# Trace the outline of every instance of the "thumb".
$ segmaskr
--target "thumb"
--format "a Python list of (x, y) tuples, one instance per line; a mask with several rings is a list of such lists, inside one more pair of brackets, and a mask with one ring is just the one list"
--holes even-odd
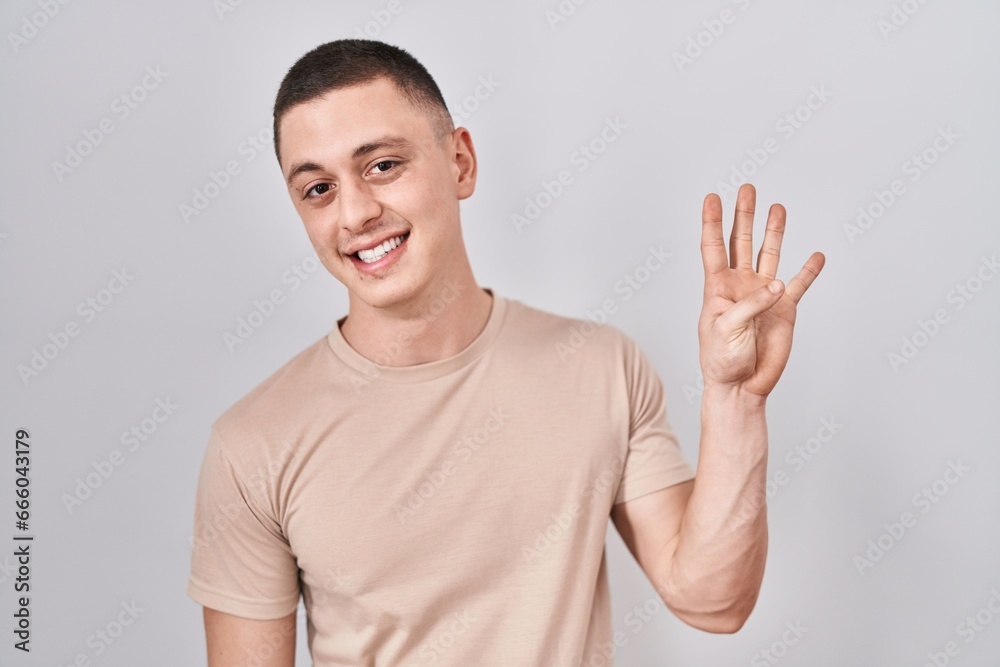
[(717, 326), (730, 331), (744, 328), (749, 325), (753, 318), (764, 312), (777, 303), (784, 291), (784, 284), (779, 280), (773, 280), (768, 284), (755, 290), (736, 303), (719, 317), (717, 321)]

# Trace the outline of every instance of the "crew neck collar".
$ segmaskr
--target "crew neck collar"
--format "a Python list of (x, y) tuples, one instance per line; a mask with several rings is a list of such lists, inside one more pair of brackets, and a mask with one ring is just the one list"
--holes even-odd
[(454, 372), (476, 361), (492, 346), (502, 327), (507, 307), (507, 300), (487, 288), (486, 291), (492, 295), (492, 304), (490, 314), (484, 328), (468, 346), (453, 356), (430, 362), (408, 366), (388, 366), (378, 364), (362, 355), (347, 342), (339, 327), (346, 317), (337, 321), (327, 337), (328, 344), (336, 356), (351, 368), (360, 372), (373, 380), (381, 380), (397, 383), (408, 383), (421, 382), (441, 377)]

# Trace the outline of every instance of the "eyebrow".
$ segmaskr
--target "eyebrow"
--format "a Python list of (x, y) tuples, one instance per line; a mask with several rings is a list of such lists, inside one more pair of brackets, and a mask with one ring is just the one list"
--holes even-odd
[[(411, 142), (403, 137), (395, 136), (386, 136), (358, 146), (353, 152), (351, 158), (355, 160), (380, 150), (388, 148), (408, 148), (412, 146)], [(323, 167), (319, 164), (315, 162), (306, 160), (293, 165), (286, 180), (289, 185), (299, 174), (310, 172), (322, 171)]]

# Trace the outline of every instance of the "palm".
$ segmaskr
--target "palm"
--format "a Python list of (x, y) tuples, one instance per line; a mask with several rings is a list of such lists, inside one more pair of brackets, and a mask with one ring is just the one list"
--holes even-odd
[(735, 386), (761, 397), (767, 396), (775, 386), (789, 358), (798, 302), (823, 267), (826, 258), (820, 253), (814, 253), (795, 277), (776, 296), (766, 290), (767, 286), (775, 280), (785, 222), (785, 209), (778, 203), (771, 207), (756, 269), (752, 266), (752, 232), (756, 190), (745, 183), (739, 190), (728, 258), (723, 236), (721, 200), (713, 193), (706, 197), (703, 209), (702, 255), (705, 268), (704, 304), (699, 322), (700, 360), (706, 384)]

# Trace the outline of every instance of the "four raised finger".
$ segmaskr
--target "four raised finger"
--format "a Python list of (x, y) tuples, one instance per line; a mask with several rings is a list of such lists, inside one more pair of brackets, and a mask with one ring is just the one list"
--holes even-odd
[(798, 303), (802, 296), (807, 290), (821, 271), (825, 263), (825, 256), (819, 252), (814, 252), (806, 262), (801, 270), (787, 283), (786, 292), (792, 299), (794, 303)]
[(763, 241), (757, 260), (757, 272), (770, 279), (775, 279), (780, 256), (780, 250), (786, 222), (786, 212), (782, 204), (773, 204), (770, 208)]
[(752, 233), (756, 199), (756, 192), (752, 185), (745, 183), (740, 188), (737, 195), (734, 223), (730, 239), (730, 255), (729, 259), (731, 268), (752, 270)]
[(701, 250), (706, 277), (728, 268), (728, 263), (723, 233), (721, 200), (717, 194), (712, 193), (706, 196), (703, 204)]

